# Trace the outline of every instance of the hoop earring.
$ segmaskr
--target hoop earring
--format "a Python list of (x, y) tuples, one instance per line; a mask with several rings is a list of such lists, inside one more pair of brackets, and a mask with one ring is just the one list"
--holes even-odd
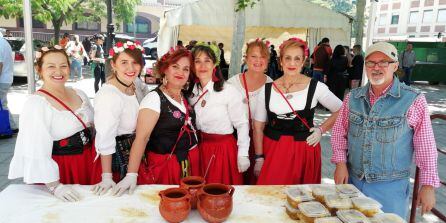
[(162, 82), (163, 85), (166, 86), (168, 82), (167, 78), (165, 77), (163, 77)]

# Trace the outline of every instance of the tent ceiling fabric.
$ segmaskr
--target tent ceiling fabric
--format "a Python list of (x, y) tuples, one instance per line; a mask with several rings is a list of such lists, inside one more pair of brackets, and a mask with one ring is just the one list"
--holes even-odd
[[(300, 28), (340, 28), (347, 32), (350, 30), (349, 19), (347, 16), (333, 11), (329, 9), (304, 0), (263, 0), (255, 4), (253, 8), (246, 8), (246, 26), (249, 27), (263, 26), (289, 28), (287, 27)], [(199, 0), (199, 1), (188, 4), (180, 8), (171, 10), (165, 13), (167, 20), (167, 25), (171, 27), (179, 25), (197, 25), (220, 26), (232, 27), (234, 16), (234, 0)]]
[[(333, 46), (339, 44), (350, 45), (350, 33), (351, 27), (350, 20), (347, 16), (333, 11), (327, 8), (302, 0), (261, 0), (252, 8), (246, 8), (246, 29), (245, 40), (257, 37), (265, 37), (277, 45), (290, 35), (297, 36), (307, 39), (311, 50), (320, 41), (322, 37), (329, 37)], [(170, 47), (175, 46), (177, 39), (182, 40), (186, 45), (190, 39), (202, 41), (214, 41), (225, 43), (225, 54), (230, 51), (232, 39), (232, 29), (235, 16), (234, 5), (234, 0), (200, 0), (185, 5), (179, 8), (166, 11), (164, 17), (161, 18), (158, 42), (158, 55), (162, 55), (167, 52)]]

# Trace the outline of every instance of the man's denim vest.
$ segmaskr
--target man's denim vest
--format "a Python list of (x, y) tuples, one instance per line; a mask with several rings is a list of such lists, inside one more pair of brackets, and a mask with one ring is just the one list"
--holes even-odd
[(407, 113), (409, 108), (420, 93), (412, 88), (400, 83), (397, 78), (394, 78), (392, 86), (387, 93), (378, 99), (371, 108), (369, 97), (369, 93), (370, 83), (364, 87), (353, 89), (350, 96), (349, 105), (348, 156), (348, 163), (350, 175), (361, 179), (365, 178), (367, 182), (387, 181), (407, 178), (410, 174), (410, 167), (413, 155), (413, 130), (409, 125), (407, 118)]

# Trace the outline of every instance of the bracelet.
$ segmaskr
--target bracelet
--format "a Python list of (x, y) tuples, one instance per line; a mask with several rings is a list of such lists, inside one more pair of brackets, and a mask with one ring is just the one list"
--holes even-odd
[(256, 160), (260, 158), (265, 158), (264, 154), (259, 154), (261, 155), (255, 154), (254, 159)]

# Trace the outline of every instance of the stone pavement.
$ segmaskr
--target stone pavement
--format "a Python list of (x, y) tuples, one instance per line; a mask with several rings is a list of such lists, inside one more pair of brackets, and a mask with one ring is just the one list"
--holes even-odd
[[(429, 107), (431, 113), (439, 113), (446, 114), (446, 86), (442, 85), (432, 86), (425, 83), (417, 83), (415, 86), (423, 91), (426, 95)], [(7, 176), (9, 168), (9, 164), (13, 154), (16, 138), (15, 136), (14, 138), (0, 140), (0, 192), (10, 184), (22, 183), (21, 179), (12, 180), (8, 180)], [(321, 143), (323, 148), (322, 155), (323, 153), (322, 175), (324, 183), (334, 183), (333, 179), (334, 165), (330, 163), (331, 150), (329, 140), (330, 134), (328, 133), (323, 136)], [(8, 97), (10, 108), (15, 117), (18, 118), (17, 114), (21, 112), (21, 107), (26, 97), (26, 85), (14, 86), (11, 93)], [(433, 126), (436, 140), (438, 148), (446, 148), (446, 121), (434, 121)], [(93, 79), (85, 79), (74, 83), (70, 83), (67, 85), (72, 85), (85, 91), (90, 98), (93, 98), (94, 94), (93, 87)], [(436, 190), (437, 208), (445, 213), (446, 213), (446, 189), (444, 187)], [(446, 156), (439, 155), (438, 163), (439, 177), (446, 181)], [(423, 222), (428, 223), (441, 221), (431, 214), (427, 214), (422, 217), (418, 215), (417, 222)], [(315, 120), (319, 123), (330, 115), (327, 112), (318, 110)], [(411, 181), (413, 184), (413, 175)]]

